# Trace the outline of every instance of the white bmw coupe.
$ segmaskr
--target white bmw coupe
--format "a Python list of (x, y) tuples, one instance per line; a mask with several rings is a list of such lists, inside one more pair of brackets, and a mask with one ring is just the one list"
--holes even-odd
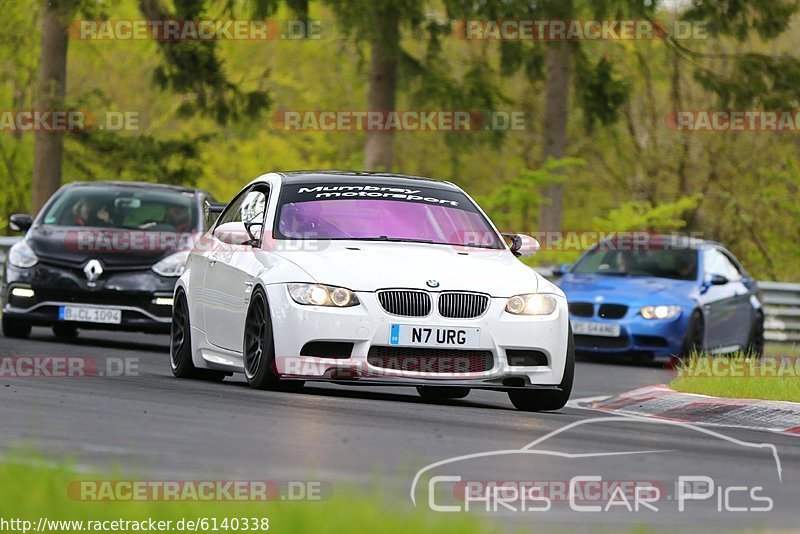
[(306, 380), (347, 384), (413, 386), (427, 400), (464, 398), (472, 388), (505, 391), (515, 407), (525, 411), (556, 410), (566, 405), (574, 376), (574, 349), (564, 292), (517, 259), (535, 253), (539, 243), (521, 233), (502, 236), (472, 199), (454, 184), (422, 178), (382, 173), (309, 171), (265, 174), (249, 184), (227, 205), (212, 228), (195, 246), (175, 289), (170, 352), (172, 372), (179, 377), (217, 380), (241, 372), (252, 387), (266, 389), (298, 389)]

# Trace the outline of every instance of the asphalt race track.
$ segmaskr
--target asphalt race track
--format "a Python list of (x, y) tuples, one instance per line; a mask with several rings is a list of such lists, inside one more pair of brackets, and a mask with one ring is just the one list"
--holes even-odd
[[(335, 500), (338, 487), (368, 491), (374, 487), (400, 507), (413, 507), (410, 494), (415, 473), (432, 463), (485, 451), (514, 451), (570, 424), (578, 423), (535, 447), (573, 455), (507, 454), (465, 459), (426, 471), (415, 490), (417, 506), (428, 507), (430, 475), (458, 475), (464, 480), (532, 480), (567, 481), (577, 476), (601, 476), (604, 481), (656, 481), (665, 489), (656, 511), (644, 508), (633, 513), (618, 505), (609, 512), (573, 511), (564, 499), (554, 498), (548, 511), (495, 510), (474, 512), (488, 522), (518, 526), (581, 527), (587, 530), (644, 524), (715, 530), (729, 527), (800, 527), (796, 506), (800, 488), (800, 437), (732, 429), (713, 429), (724, 438), (687, 427), (622, 419), (580, 423), (606, 415), (568, 407), (557, 413), (525, 413), (514, 410), (504, 394), (479, 391), (460, 401), (432, 405), (421, 400), (412, 388), (363, 388), (310, 384), (300, 393), (253, 391), (237, 376), (216, 384), (174, 379), (169, 369), (167, 336), (84, 332), (73, 342), (58, 341), (46, 329), (35, 329), (30, 340), (0, 339), (0, 356), (78, 356), (93, 359), (101, 370), (129, 365), (128, 375), (81, 378), (0, 377), (0, 441), (4, 451), (36, 449), (49, 458), (74, 458), (80, 466), (91, 468), (118, 467), (125, 475), (163, 479), (320, 480), (329, 485)], [(578, 361), (573, 398), (604, 395), (670, 380), (668, 372), (658, 367), (596, 361)], [(679, 511), (673, 484), (679, 475), (708, 476), (717, 489), (707, 500), (686, 501), (686, 510)], [(751, 498), (751, 491), (772, 498), (771, 511), (754, 511), (765, 503)], [(770, 448), (748, 446), (743, 443), (773, 444), (780, 461), (780, 472)], [(459, 504), (451, 495), (436, 498), (437, 502)], [(605, 504), (604, 500), (588, 498), (579, 504)]]

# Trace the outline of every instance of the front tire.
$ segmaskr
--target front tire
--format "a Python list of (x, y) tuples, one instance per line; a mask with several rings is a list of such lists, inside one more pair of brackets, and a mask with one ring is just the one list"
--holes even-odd
[(759, 358), (763, 357), (765, 345), (764, 332), (764, 315), (759, 312), (751, 328), (746, 354), (752, 357)]
[(31, 325), (23, 320), (2, 315), (2, 327), (3, 335), (8, 338), (24, 339), (29, 337), (32, 329)]
[(558, 390), (513, 390), (508, 392), (509, 400), (518, 410), (531, 412), (536, 411), (554, 411), (563, 408), (569, 400), (574, 380), (575, 352), (571, 324), (568, 331), (568, 342), (564, 373)]
[(176, 297), (173, 310), (170, 338), (170, 362), (173, 375), (179, 378), (197, 379), (211, 381), (222, 381), (229, 373), (218, 371), (197, 368), (192, 360), (191, 326), (187, 301), (183, 291), (179, 291)]
[(303, 381), (282, 381), (278, 375), (276, 366), (272, 322), (268, 304), (264, 291), (259, 287), (253, 291), (245, 322), (244, 345), (243, 361), (246, 380), (253, 389), (294, 391), (298, 390), (303, 386)]
[(461, 399), (466, 397), (470, 394), (470, 389), (465, 387), (428, 386), (420, 386), (416, 388), (419, 395), (426, 401), (437, 402), (455, 399)]
[(704, 347), (704, 323), (702, 313), (698, 310), (694, 310), (687, 325), (686, 333), (680, 357), (687, 358), (702, 354)]
[(60, 323), (55, 323), (52, 327), (52, 331), (56, 337), (62, 340), (75, 340), (78, 336), (78, 329), (75, 325)]

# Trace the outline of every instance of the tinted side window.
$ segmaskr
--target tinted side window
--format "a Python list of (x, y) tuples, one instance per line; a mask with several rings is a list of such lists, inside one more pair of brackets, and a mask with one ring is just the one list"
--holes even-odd
[(738, 280), (742, 277), (738, 270), (730, 260), (722, 253), (714, 248), (706, 251), (704, 258), (704, 268), (707, 275), (720, 275), (732, 280)]
[(232, 222), (255, 223), (263, 223), (265, 217), (269, 193), (269, 188), (254, 188), (238, 196), (232, 201), (221, 215), (216, 226), (226, 223)]
[(239, 210), (240, 220), (246, 223), (263, 223), (267, 205), (268, 193), (263, 190), (259, 189), (250, 192), (245, 196)]
[(243, 193), (238, 196), (228, 205), (220, 216), (217, 221), (217, 226), (230, 222), (241, 222), (240, 211), (243, 202), (247, 195), (247, 193)]

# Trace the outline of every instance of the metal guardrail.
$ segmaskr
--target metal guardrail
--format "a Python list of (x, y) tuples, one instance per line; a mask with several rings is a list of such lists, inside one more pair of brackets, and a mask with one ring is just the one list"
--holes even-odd
[(765, 339), (768, 341), (788, 343), (800, 343), (800, 284), (775, 282), (765, 282), (757, 282), (762, 293), (765, 310)]
[[(787, 343), (800, 343), (800, 284), (773, 282), (758, 282), (762, 293), (766, 316), (765, 325), (765, 337), (767, 341)], [(20, 237), (0, 237), (0, 266), (4, 262), (7, 251)], [(552, 269), (545, 267), (535, 269), (541, 274), (549, 279), (553, 278)], [(0, 284), (3, 276), (2, 268), (0, 269)]]

